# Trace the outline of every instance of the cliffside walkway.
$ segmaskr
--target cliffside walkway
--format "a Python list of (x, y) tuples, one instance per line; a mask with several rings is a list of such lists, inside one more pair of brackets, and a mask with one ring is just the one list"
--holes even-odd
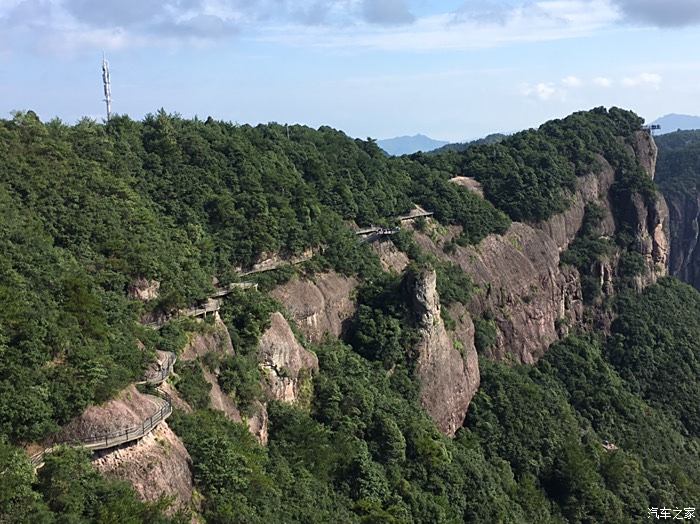
[[(361, 237), (362, 242), (372, 242), (380, 238), (397, 234), (400, 230), (400, 226), (389, 228), (378, 226), (369, 226), (355, 231), (355, 235)], [(434, 212), (427, 211), (418, 207), (407, 214), (394, 217), (394, 221), (400, 224), (400, 223), (420, 218), (433, 216)]]
[(395, 219), (401, 222), (410, 220), (414, 220), (418, 218), (425, 217), (429, 217), (434, 215), (434, 213), (429, 211), (421, 210), (417, 209), (405, 215), (400, 216)]
[(155, 329), (159, 329), (165, 325), (168, 321), (178, 318), (206, 317), (207, 314), (219, 311), (221, 304), (221, 299), (239, 289), (257, 289), (259, 284), (252, 282), (231, 283), (224, 287), (215, 288), (214, 293), (210, 295), (204, 300), (197, 305), (187, 308), (179, 310), (173, 314), (165, 316), (155, 321), (144, 323), (145, 326)]
[(158, 386), (164, 382), (173, 371), (177, 358), (175, 354), (171, 352), (166, 352), (166, 358), (163, 364), (159, 363), (159, 369), (155, 371), (147, 372), (143, 380), (135, 384), (137, 385), (145, 385)]
[(361, 237), (361, 242), (372, 242), (382, 237), (389, 236), (396, 234), (400, 231), (400, 227), (390, 228), (376, 227), (372, 226), (372, 227), (361, 229), (355, 232), (356, 235)]
[[(157, 389), (158, 396), (149, 395), (156, 405), (156, 409), (140, 423), (125, 428), (92, 435), (78, 439), (67, 439), (55, 442), (52, 446), (32, 455), (29, 459), (36, 470), (44, 465), (46, 455), (62, 445), (81, 447), (94, 451), (108, 449), (139, 440), (148, 434), (171, 415), (173, 410), (172, 401), (169, 395)], [(159, 371), (146, 376), (144, 380), (138, 383), (158, 386), (163, 383), (172, 372), (176, 361), (175, 354), (168, 352), (165, 363)]]
[(297, 256), (285, 259), (275, 259), (274, 257), (255, 264), (247, 270), (240, 269), (238, 275), (240, 277), (244, 277), (267, 272), (289, 266), (295, 266), (311, 260), (317, 252), (315, 248), (311, 248)]

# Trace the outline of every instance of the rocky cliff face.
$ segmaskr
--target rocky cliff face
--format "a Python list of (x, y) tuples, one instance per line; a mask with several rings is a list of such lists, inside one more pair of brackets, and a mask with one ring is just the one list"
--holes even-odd
[(388, 239), (379, 239), (371, 244), (372, 248), (378, 256), (381, 264), (384, 271), (400, 274), (408, 265), (410, 261), (407, 255), (397, 249), (393, 242)]
[(258, 352), (259, 364), (264, 376), (264, 390), (265, 402), (258, 402), (252, 409), (252, 415), (246, 419), (250, 430), (262, 444), (267, 444), (268, 432), (267, 401), (272, 400), (290, 403), (298, 403), (303, 404), (310, 401), (312, 376), (318, 369), (318, 360), (315, 354), (305, 349), (297, 340), (287, 321), (282, 314), (276, 312), (272, 314), (270, 326), (261, 337)]
[(180, 358), (185, 361), (189, 361), (204, 356), (209, 353), (215, 353), (223, 355), (230, 355), (234, 353), (234, 348), (227, 327), (220, 317), (218, 312), (214, 312), (214, 322), (210, 327), (202, 322), (202, 331), (195, 333), (189, 335), (188, 342), (182, 352)]
[(318, 360), (316, 355), (305, 349), (296, 339), (287, 321), (279, 312), (272, 314), (270, 327), (266, 330), (261, 338), (259, 346), (259, 359), (266, 378), (266, 395), (268, 399), (292, 403), (299, 401), (312, 373), (318, 370)]
[[(190, 334), (188, 342), (179, 358), (184, 361), (189, 361), (212, 353), (224, 356), (234, 354), (234, 348), (227, 327), (220, 317), (218, 311), (214, 315), (214, 322), (212, 326), (206, 326), (202, 332)], [(231, 420), (235, 422), (241, 422), (241, 415), (233, 399), (222, 390), (217, 379), (217, 371), (213, 372), (202, 365), (203, 378), (211, 385), (209, 396), (211, 408), (221, 411)], [(173, 399), (179, 398), (173, 395)]]
[(357, 285), (357, 280), (353, 278), (348, 278), (336, 273), (331, 272), (316, 274), (313, 280), (302, 278), (294, 278), (287, 283), (273, 290), (271, 295), (282, 303), (306, 337), (313, 342), (319, 342), (326, 333), (336, 337), (340, 337), (346, 321), (351, 318), (355, 311), (355, 303), (353, 292)]
[(698, 244), (700, 237), (700, 193), (694, 192), (667, 191), (665, 195), (669, 209), (671, 229), (671, 243), (669, 269), (671, 274), (692, 285), (697, 289), (700, 289), (700, 250)]
[[(497, 341), (489, 356), (498, 359), (510, 359), (524, 363), (534, 363), (542, 356), (547, 347), (566, 333), (566, 326), (578, 324), (582, 320), (583, 306), (580, 275), (576, 269), (560, 265), (560, 255), (575, 238), (582, 224), (586, 205), (595, 202), (605, 213), (598, 230), (601, 235), (613, 236), (619, 226), (616, 221), (622, 216), (627, 223), (634, 224), (635, 241), (646, 262), (647, 271), (638, 281), (638, 287), (646, 286), (666, 274), (668, 255), (668, 212), (663, 197), (647, 206), (641, 198), (634, 197), (628, 202), (613, 202), (611, 192), (615, 177), (614, 169), (601, 156), (600, 161), (602, 169), (597, 173), (581, 177), (578, 181), (578, 188), (567, 211), (539, 224), (514, 223), (504, 235), (491, 235), (475, 246), (459, 247), (449, 256), (443, 250), (443, 245), (459, 233), (459, 229), (454, 227), (442, 238), (416, 231), (416, 239), (423, 249), (458, 264), (481, 289), (468, 308), (473, 315), (481, 315), (488, 311), (494, 318), (498, 328)], [(639, 132), (631, 150), (648, 173), (652, 175), (656, 160), (656, 148), (648, 134)], [(597, 268), (605, 288), (612, 292), (616, 260)]]
[[(157, 500), (161, 495), (172, 496), (174, 500), (173, 510), (189, 506), (192, 497), (193, 487), (190, 457), (180, 439), (171, 431), (166, 422), (161, 422), (153, 431), (137, 441), (118, 448), (98, 452), (98, 457), (94, 462), (97, 469), (109, 476), (129, 481), (144, 500)], [(111, 432), (139, 425), (160, 409), (161, 405), (156, 397), (140, 393), (133, 385), (124, 390), (115, 398), (100, 406), (91, 406), (62, 429), (57, 438), (79, 440), (93, 435)]]
[(127, 293), (129, 298), (145, 302), (157, 299), (159, 296), (160, 282), (143, 278), (137, 278), (128, 286)]
[(139, 392), (135, 386), (131, 385), (123, 390), (114, 398), (101, 405), (89, 406), (83, 413), (66, 424), (54, 438), (57, 442), (75, 440), (81, 440), (96, 435), (114, 432), (128, 427), (132, 427), (140, 424), (154, 413), (160, 410), (162, 403), (157, 397)]
[(93, 463), (98, 470), (106, 476), (126, 481), (132, 484), (141, 498), (147, 501), (155, 501), (164, 496), (173, 497), (173, 503), (170, 508), (171, 512), (189, 507), (192, 500), (193, 490), (193, 481), (191, 471), (191, 459), (181, 440), (177, 437), (164, 421), (152, 432), (132, 446), (103, 453)]
[(420, 338), (416, 346), (417, 357), (416, 372), (421, 384), (420, 393), (421, 403), (443, 433), (452, 436), (462, 426), (468, 406), (479, 385), (478, 359), (474, 345), (474, 334), (473, 325), (469, 316), (465, 310), (459, 320), (459, 350), (448, 333), (441, 317), (441, 308), (436, 287), (436, 275), (434, 271), (424, 271), (418, 275), (411, 284), (414, 294), (413, 306)]

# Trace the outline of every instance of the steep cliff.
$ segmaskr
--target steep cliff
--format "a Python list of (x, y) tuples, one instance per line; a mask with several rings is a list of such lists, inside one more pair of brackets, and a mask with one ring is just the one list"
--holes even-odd
[(106, 476), (129, 482), (144, 500), (155, 501), (163, 496), (172, 497), (171, 511), (187, 508), (192, 501), (193, 485), (191, 470), (191, 458), (181, 441), (164, 421), (154, 431), (133, 445), (103, 453), (93, 463), (98, 470)]
[(357, 279), (345, 277), (336, 272), (315, 274), (313, 280), (306, 278), (294, 278), (285, 284), (274, 289), (271, 295), (283, 304), (303, 333), (311, 342), (319, 342), (326, 333), (338, 338), (342, 334), (345, 322), (354, 315), (355, 307), (353, 292), (357, 285)]
[[(203, 325), (202, 330), (189, 335), (188, 342), (179, 358), (183, 361), (189, 361), (212, 354), (222, 357), (233, 355), (234, 351), (231, 339), (225, 324), (220, 317), (218, 311), (214, 315), (214, 321), (212, 326)], [(232, 398), (221, 389), (217, 377), (218, 370), (211, 371), (202, 365), (202, 375), (211, 388), (209, 392), (209, 400), (211, 408), (224, 412), (231, 421), (240, 422), (241, 418), (239, 410)]]
[(213, 325), (202, 324), (202, 329), (195, 333), (189, 335), (187, 344), (183, 350), (180, 358), (185, 361), (193, 360), (198, 357), (202, 357), (209, 353), (216, 353), (222, 355), (233, 354), (234, 350), (233, 345), (225, 324), (220, 317), (218, 312), (215, 311)]
[(311, 382), (313, 374), (318, 370), (318, 360), (315, 354), (305, 349), (297, 340), (289, 324), (282, 314), (276, 312), (271, 315), (269, 328), (263, 333), (258, 346), (258, 362), (263, 374), (263, 401), (254, 403), (251, 407), (247, 423), (250, 431), (262, 444), (266, 444), (268, 439), (268, 427), (267, 402), (272, 400), (294, 404), (305, 404), (311, 401), (312, 386)]
[(664, 192), (670, 212), (671, 242), (669, 269), (671, 274), (692, 285), (700, 290), (700, 250), (698, 250), (698, 242), (700, 238), (700, 192), (692, 191), (685, 192), (669, 190)]
[(292, 403), (300, 401), (313, 372), (318, 370), (318, 360), (316, 356), (304, 348), (296, 339), (287, 321), (280, 313), (276, 312), (271, 316), (271, 324), (261, 338), (259, 346), (259, 359), (266, 378), (266, 395), (268, 399)]
[(417, 275), (411, 285), (414, 296), (413, 308), (419, 335), (419, 340), (415, 348), (417, 354), (416, 373), (420, 382), (420, 402), (441, 431), (451, 436), (462, 426), (467, 408), (479, 385), (478, 360), (473, 340), (473, 325), (466, 312), (460, 319), (460, 349), (456, 348), (445, 327), (441, 314), (441, 308), (436, 286), (436, 271), (424, 271)]
[(700, 234), (700, 131), (678, 131), (657, 138), (659, 150), (657, 182), (668, 204), (670, 215), (670, 253), (669, 270), (671, 274), (700, 290), (700, 254), (697, 249)]
[(380, 239), (372, 243), (372, 248), (379, 257), (383, 270), (389, 272), (401, 273), (408, 265), (410, 261), (406, 254), (397, 249), (395, 245), (389, 239)]
[[(637, 279), (637, 288), (649, 285), (667, 273), (668, 251), (668, 210), (662, 196), (647, 204), (641, 197), (635, 194), (623, 201), (613, 191), (617, 173), (603, 157), (599, 157), (599, 171), (578, 178), (576, 191), (567, 210), (544, 222), (533, 224), (514, 222), (504, 235), (490, 235), (475, 246), (456, 246), (449, 254), (442, 248), (461, 233), (460, 227), (451, 227), (446, 234), (439, 234), (437, 228), (414, 232), (416, 240), (425, 251), (458, 264), (480, 288), (469, 307), (471, 314), (493, 316), (498, 329), (496, 342), (489, 352), (492, 358), (513, 360), (524, 363), (534, 363), (551, 344), (567, 332), (567, 326), (576, 325), (582, 320), (584, 307), (579, 271), (574, 268), (560, 264), (560, 255), (576, 237), (582, 225), (587, 204), (596, 204), (602, 211), (602, 219), (597, 227), (600, 236), (613, 237), (624, 224), (633, 230), (635, 247), (644, 257), (646, 269)], [(630, 151), (649, 176), (653, 176), (653, 170), (656, 163), (656, 148), (648, 133), (637, 132)], [(613, 257), (596, 269), (605, 289), (612, 293), (618, 260)]]
[[(109, 476), (129, 481), (144, 500), (156, 500), (163, 495), (173, 497), (173, 510), (189, 506), (192, 497), (193, 487), (190, 456), (179, 438), (171, 431), (166, 422), (161, 422), (154, 430), (139, 440), (119, 447), (97, 452), (97, 458), (94, 462), (97, 469)], [(133, 385), (124, 390), (115, 398), (100, 406), (91, 406), (62, 429), (56, 438), (61, 440), (68, 439), (79, 440), (88, 437), (139, 425), (160, 409), (161, 405), (156, 397), (140, 393)]]

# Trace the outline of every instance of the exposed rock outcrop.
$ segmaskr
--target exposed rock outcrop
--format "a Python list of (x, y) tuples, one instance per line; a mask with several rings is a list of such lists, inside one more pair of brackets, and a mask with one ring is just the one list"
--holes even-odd
[(289, 324), (282, 314), (276, 312), (271, 315), (271, 324), (259, 340), (258, 361), (263, 374), (264, 402), (256, 402), (248, 408), (249, 414), (246, 419), (250, 431), (264, 446), (268, 439), (268, 424), (267, 401), (272, 400), (290, 403), (304, 404), (310, 401), (313, 374), (318, 370), (318, 360), (315, 354), (305, 349), (297, 340)]
[(441, 431), (451, 437), (462, 426), (468, 406), (479, 385), (478, 359), (473, 341), (473, 324), (465, 310), (460, 320), (462, 353), (458, 350), (448, 334), (440, 313), (440, 304), (436, 286), (436, 275), (434, 271), (424, 271), (417, 275), (411, 284), (414, 292), (414, 308), (420, 339), (415, 348), (417, 353), (416, 373), (420, 381), (420, 402)]
[(159, 296), (160, 282), (155, 280), (150, 280), (143, 278), (137, 278), (128, 287), (128, 294), (129, 298), (145, 302), (148, 301), (157, 299)]
[(648, 205), (641, 195), (634, 195), (626, 210), (631, 216), (627, 217), (629, 222), (635, 225), (634, 235), (635, 239), (635, 248), (645, 259), (646, 270), (644, 274), (636, 278), (637, 289), (641, 290), (648, 285), (655, 283), (659, 277), (666, 275), (669, 261), (670, 241), (669, 211), (665, 200), (661, 194), (653, 205)]
[(247, 419), (248, 428), (251, 434), (257, 438), (262, 445), (267, 445), (268, 439), (268, 432), (269, 422), (266, 403), (256, 402), (251, 408), (251, 414)]
[(447, 257), (462, 267), (482, 289), (474, 297), (470, 307), (471, 314), (481, 315), (488, 310), (493, 316), (498, 328), (497, 342), (489, 357), (503, 359), (509, 356), (522, 363), (534, 363), (551, 343), (559, 338), (557, 327), (565, 318), (571, 323), (579, 322), (583, 308), (579, 278), (576, 269), (559, 267), (559, 250), (556, 242), (543, 231), (521, 223), (514, 223), (504, 236), (493, 235), (486, 238), (478, 246), (458, 247), (452, 255), (446, 255), (438, 244), (425, 234), (417, 233), (416, 238), (420, 245), (438, 256)]
[(214, 315), (214, 323), (210, 326), (202, 323), (202, 331), (190, 335), (188, 342), (183, 351), (180, 357), (181, 360), (186, 361), (194, 360), (198, 357), (202, 357), (209, 353), (217, 353), (223, 355), (232, 355), (234, 351), (232, 342), (226, 326), (220, 317), (218, 311)]
[(300, 254), (291, 256), (277, 253), (264, 253), (259, 256), (257, 261), (252, 266), (245, 268), (239, 266), (234, 269), (242, 276), (251, 274), (269, 271), (285, 266), (292, 265), (297, 265), (312, 259), (315, 253), (315, 249), (308, 249)]
[(408, 265), (410, 261), (407, 255), (401, 251), (397, 249), (393, 242), (388, 239), (380, 239), (371, 244), (372, 248), (379, 257), (383, 270), (400, 274)]
[[(475, 246), (458, 247), (448, 256), (441, 247), (460, 232), (459, 228), (451, 227), (448, 234), (441, 238), (416, 231), (416, 240), (422, 248), (442, 258), (447, 258), (462, 267), (480, 288), (469, 307), (471, 314), (480, 315), (487, 311), (493, 316), (498, 328), (497, 341), (489, 356), (498, 359), (510, 359), (524, 363), (535, 363), (547, 347), (566, 333), (565, 325), (579, 325), (583, 312), (581, 280), (577, 270), (560, 265), (560, 255), (575, 238), (582, 224), (587, 203), (596, 203), (605, 214), (599, 228), (600, 235), (613, 236), (617, 229), (616, 218), (633, 225), (637, 247), (646, 260), (647, 272), (636, 281), (640, 288), (652, 283), (665, 274), (668, 254), (668, 212), (662, 196), (648, 204), (640, 197), (631, 198), (629, 202), (612, 202), (611, 188), (615, 180), (615, 171), (601, 156), (599, 162), (602, 168), (596, 173), (579, 178), (577, 190), (568, 209), (544, 222), (532, 225), (514, 222), (504, 235), (491, 235)], [(648, 170), (654, 170), (656, 148), (648, 134), (640, 132), (635, 137), (633, 148), (641, 165)], [(606, 288), (612, 291), (616, 260), (598, 270)]]
[(191, 470), (191, 460), (189, 454), (180, 440), (164, 421), (154, 431), (143, 438), (137, 443), (127, 447), (100, 453), (100, 457), (93, 462), (97, 469), (106, 476), (130, 482), (142, 499), (154, 502), (163, 496), (173, 497), (173, 505), (169, 508), (173, 512), (189, 506), (192, 500), (193, 488), (193, 480)]
[(671, 232), (670, 236), (671, 240), (669, 268), (671, 274), (692, 285), (697, 289), (700, 289), (700, 250), (698, 244), (700, 237), (700, 195), (697, 191), (682, 192), (674, 190), (667, 190), (665, 194), (670, 214)]
[(450, 182), (460, 186), (464, 187), (473, 192), (479, 196), (483, 198), (484, 194), (482, 184), (475, 179), (475, 178), (463, 176), (458, 176), (451, 179), (450, 178)]
[(216, 375), (204, 367), (203, 367), (202, 371), (205, 380), (212, 386), (209, 394), (210, 406), (213, 409), (221, 411), (231, 420), (234, 422), (241, 422), (242, 418), (239, 410), (232, 397), (224, 392), (219, 385)]
[(304, 388), (307, 387), (312, 373), (318, 370), (318, 360), (316, 355), (307, 350), (298, 342), (285, 318), (280, 313), (274, 312), (271, 318), (271, 324), (261, 338), (259, 346), (259, 359), (266, 376), (266, 395), (268, 399), (292, 403), (299, 401)]
[(313, 280), (295, 277), (285, 284), (273, 290), (270, 294), (283, 304), (302, 332), (311, 342), (319, 342), (326, 333), (336, 337), (340, 337), (344, 329), (344, 325), (353, 315), (356, 307), (353, 293), (357, 285), (357, 279), (345, 277), (337, 273), (330, 272), (316, 274)]
[[(180, 358), (184, 361), (189, 361), (204, 357), (208, 354), (212, 353), (219, 356), (234, 355), (234, 348), (227, 328), (217, 311), (214, 315), (214, 322), (211, 326), (203, 325), (203, 331), (191, 334)], [(221, 411), (231, 420), (235, 422), (242, 422), (240, 412), (233, 399), (222, 390), (218, 382), (216, 373), (202, 366), (202, 373), (204, 378), (211, 386), (209, 397), (211, 408)]]
[(654, 179), (656, 171), (656, 167), (658, 156), (658, 148), (649, 132), (645, 131), (638, 131), (633, 135), (632, 146), (632, 152), (642, 167), (649, 176)]
[(126, 428), (139, 425), (162, 407), (161, 400), (151, 395), (142, 394), (132, 385), (121, 391), (116, 397), (101, 405), (90, 406), (79, 416), (70, 421), (55, 437), (56, 441), (69, 441), (74, 440), (79, 441), (93, 436), (112, 432)]
[[(183, 444), (163, 420), (141, 439), (116, 448), (98, 451), (94, 463), (99, 470), (109, 476), (129, 481), (144, 500), (156, 500), (163, 495), (174, 497), (173, 511), (185, 507), (190, 503), (193, 491), (193, 482), (190, 468), (191, 460)], [(79, 441), (90, 437), (131, 427), (138, 426), (161, 408), (163, 402), (156, 397), (140, 393), (134, 386), (129, 386), (113, 399), (99, 406), (90, 406), (79, 416), (66, 425), (56, 437), (56, 441), (73, 440)]]

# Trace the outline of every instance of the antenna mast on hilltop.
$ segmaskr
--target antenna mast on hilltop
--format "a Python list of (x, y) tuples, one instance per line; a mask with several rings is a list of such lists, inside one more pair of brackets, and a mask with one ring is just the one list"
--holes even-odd
[(109, 65), (103, 52), (102, 73), (104, 89), (104, 100), (106, 104), (107, 120), (108, 122), (111, 118), (111, 107), (112, 103), (111, 86), (110, 73), (109, 69)]

